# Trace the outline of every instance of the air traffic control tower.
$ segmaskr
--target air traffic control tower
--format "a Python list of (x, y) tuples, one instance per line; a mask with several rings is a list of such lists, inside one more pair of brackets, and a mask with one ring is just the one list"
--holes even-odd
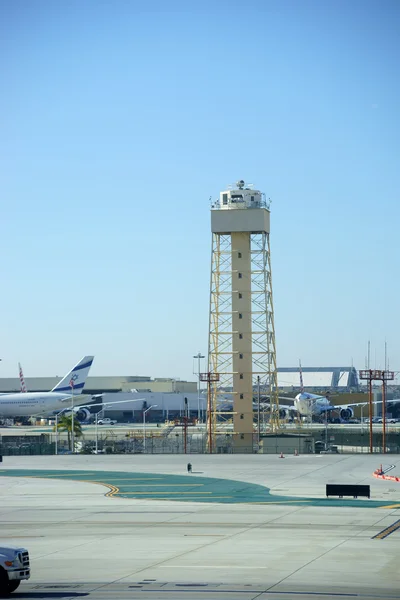
[(270, 410), (267, 414), (271, 429), (279, 428), (279, 410), (270, 252), (270, 216), (269, 203), (263, 194), (240, 179), (233, 188), (220, 193), (220, 197), (211, 207), (212, 248), (208, 364), (209, 372), (219, 375), (219, 381), (214, 383), (211, 392), (211, 407), (213, 414), (208, 424), (212, 429), (213, 447), (216, 448), (216, 437), (220, 420), (218, 413), (230, 398), (233, 405), (233, 444), (235, 452), (253, 452), (253, 439), (257, 431), (257, 419), (253, 420), (253, 402), (257, 403), (259, 384), (263, 392), (271, 395)]

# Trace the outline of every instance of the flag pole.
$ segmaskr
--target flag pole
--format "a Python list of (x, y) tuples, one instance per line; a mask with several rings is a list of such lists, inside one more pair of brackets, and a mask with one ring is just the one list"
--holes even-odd
[(74, 388), (74, 383), (72, 378), (71, 377), (70, 383), (72, 398), (72, 404), (71, 423), (71, 433), (72, 449), (72, 453), (74, 453), (75, 452), (74, 443), (74, 395), (73, 396)]

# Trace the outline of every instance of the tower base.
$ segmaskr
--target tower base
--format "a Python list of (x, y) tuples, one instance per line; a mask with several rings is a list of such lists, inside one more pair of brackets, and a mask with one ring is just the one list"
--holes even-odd
[(233, 453), (250, 453), (250, 454), (254, 452), (253, 445), (253, 433), (239, 433), (233, 435), (232, 442)]

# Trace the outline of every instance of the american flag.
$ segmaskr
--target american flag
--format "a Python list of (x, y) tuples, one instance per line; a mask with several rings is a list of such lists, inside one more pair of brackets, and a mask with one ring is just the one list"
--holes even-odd
[(24, 379), (22, 368), (20, 362), (19, 365), (19, 374), (21, 387), (21, 391), (22, 393), (26, 393), (27, 391), (26, 385)]

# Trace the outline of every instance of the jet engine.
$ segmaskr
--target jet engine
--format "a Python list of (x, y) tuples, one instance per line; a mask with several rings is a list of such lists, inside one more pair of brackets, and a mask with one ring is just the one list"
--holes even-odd
[(354, 414), (354, 412), (351, 407), (347, 407), (341, 409), (339, 414), (341, 419), (346, 421), (352, 418)]
[(279, 418), (283, 420), (289, 418), (290, 414), (289, 415), (289, 410), (288, 410), (284, 408), (280, 408), (279, 411)]
[(75, 409), (75, 414), (77, 418), (80, 422), (83, 422), (87, 420), (91, 414), (89, 409), (87, 408), (80, 407), (80, 408)]

